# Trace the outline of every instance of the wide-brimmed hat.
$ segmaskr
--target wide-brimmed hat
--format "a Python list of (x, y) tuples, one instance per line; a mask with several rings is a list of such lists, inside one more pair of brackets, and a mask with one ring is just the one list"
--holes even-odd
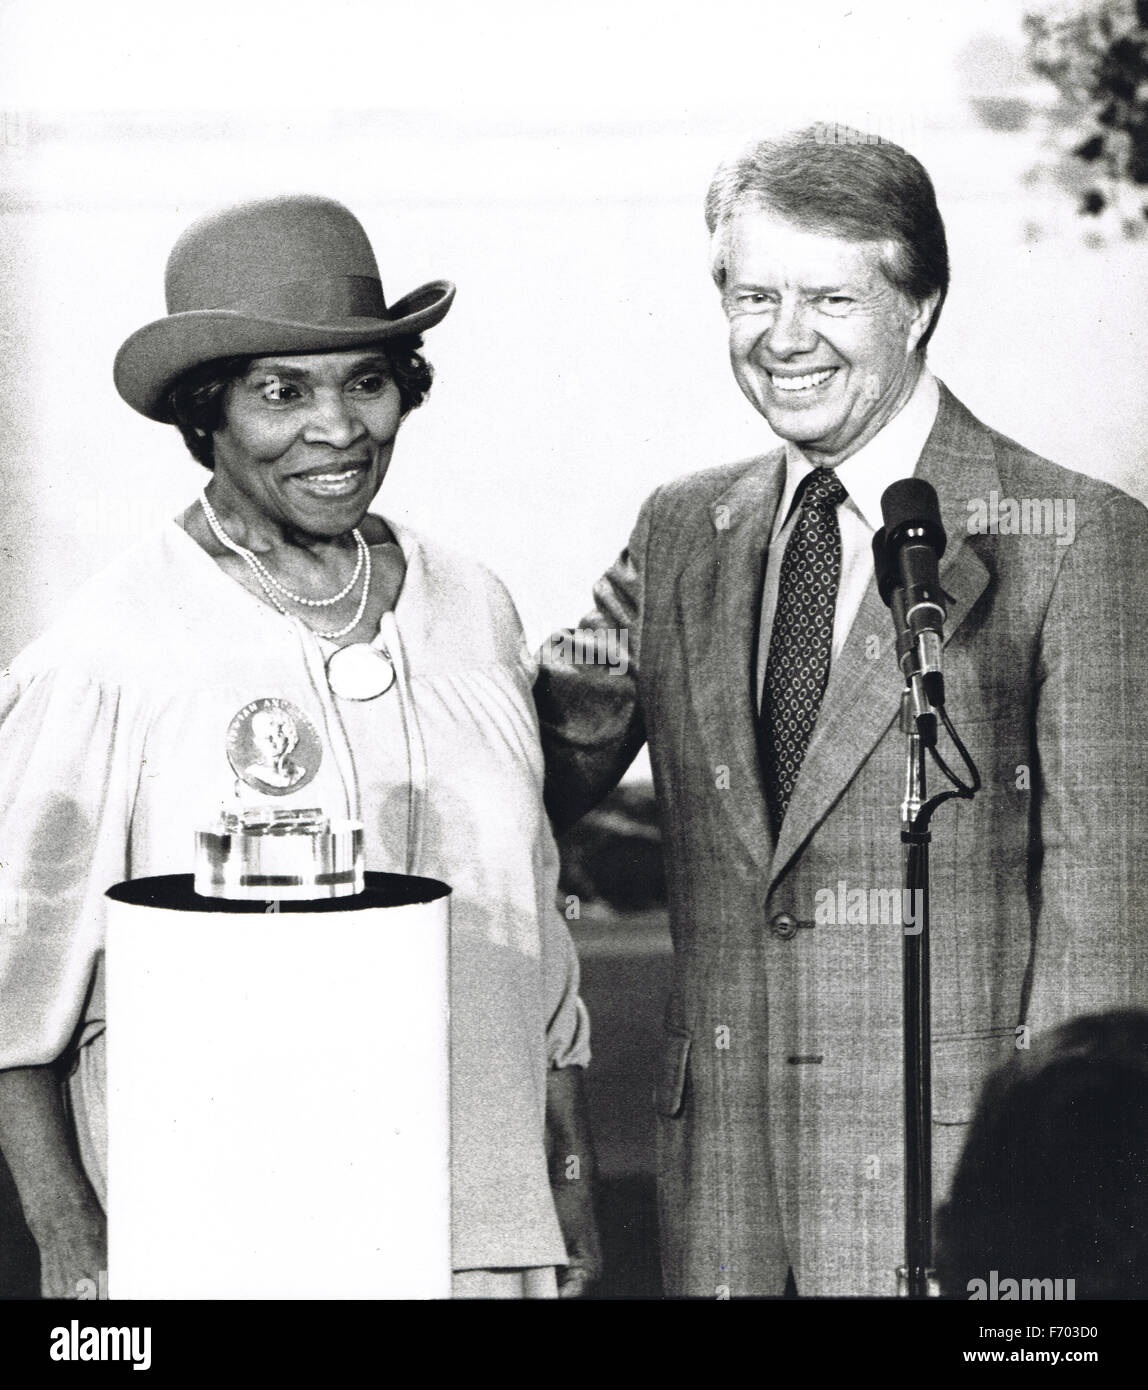
[(180, 375), (195, 366), (222, 357), (345, 350), (426, 329), (443, 319), (456, 292), (450, 281), (438, 280), (422, 286), (387, 307), (374, 254), (361, 224), (345, 206), (324, 197), (285, 196), (241, 204), (199, 219), (181, 235), (168, 260), (165, 279), (167, 315), (133, 333), (118, 350), (114, 370), (116, 388), (129, 405), (151, 419), (168, 421), (164, 397)]

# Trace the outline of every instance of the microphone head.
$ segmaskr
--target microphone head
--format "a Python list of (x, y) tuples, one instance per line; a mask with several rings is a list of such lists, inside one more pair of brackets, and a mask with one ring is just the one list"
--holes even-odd
[(941, 520), (939, 504), (935, 489), (925, 480), (915, 477), (896, 481), (887, 488), (881, 498), (886, 554), (891, 554), (903, 543), (907, 531), (913, 530), (922, 532), (920, 539), (934, 548), (939, 559), (944, 553), (948, 540)]

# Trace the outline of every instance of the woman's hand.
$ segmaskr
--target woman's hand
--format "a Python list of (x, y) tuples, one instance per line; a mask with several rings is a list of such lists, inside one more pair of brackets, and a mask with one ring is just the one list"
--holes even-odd
[(563, 1298), (583, 1297), (602, 1276), (603, 1260), (595, 1207), (596, 1160), (589, 1123), (582, 1067), (572, 1066), (549, 1071), (547, 1090), (546, 1135), (551, 1191), (567, 1250), (567, 1264), (558, 1274), (559, 1296)]
[(552, 1182), (552, 1192), (567, 1251), (567, 1267), (558, 1271), (559, 1298), (578, 1298), (584, 1296), (602, 1276), (603, 1260), (595, 1207), (593, 1179), (567, 1182)]
[(49, 1224), (31, 1230), (40, 1252), (40, 1274), (41, 1296), (46, 1299), (94, 1298), (103, 1287), (107, 1268), (106, 1217), (94, 1196), (65, 1213), (56, 1213)]
[(75, 1140), (64, 1111), (60, 1081), (49, 1066), (35, 1066), (0, 1071), (0, 1142), (19, 1195), (26, 1223), (41, 1252), (41, 1294), (46, 1298), (75, 1298), (90, 1291), (80, 1286), (82, 1280), (91, 1279), (98, 1290), (101, 1275), (106, 1269), (106, 1222), (100, 1203), (76, 1156)]

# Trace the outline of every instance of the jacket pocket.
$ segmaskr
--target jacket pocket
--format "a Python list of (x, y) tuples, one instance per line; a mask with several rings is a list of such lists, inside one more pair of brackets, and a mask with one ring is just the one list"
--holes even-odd
[(654, 1091), (653, 1104), (657, 1114), (670, 1118), (678, 1116), (683, 1108), (689, 1051), (691, 1043), (691, 1036), (683, 1031), (668, 1029), (664, 1036), (660, 1068)]
[(1012, 1025), (987, 1030), (974, 1036), (934, 1039), (932, 1051), (932, 1119), (937, 1124), (964, 1124), (970, 1121), (975, 1110), (984, 1083), (990, 1073), (1014, 1055), (1016, 1033)]

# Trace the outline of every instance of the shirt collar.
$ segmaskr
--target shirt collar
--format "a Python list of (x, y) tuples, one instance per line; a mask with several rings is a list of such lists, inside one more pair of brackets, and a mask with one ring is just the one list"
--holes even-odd
[[(837, 467), (837, 476), (848, 493), (848, 501), (875, 533), (883, 524), (880, 502), (882, 494), (891, 483), (913, 476), (922, 451), (934, 424), (939, 405), (938, 382), (926, 365), (922, 370), (912, 393), (903, 407), (871, 440)], [(804, 479), (814, 468), (795, 443), (785, 441), (786, 478), (773, 529), (774, 539), (785, 524), (792, 510), (798, 489)]]

